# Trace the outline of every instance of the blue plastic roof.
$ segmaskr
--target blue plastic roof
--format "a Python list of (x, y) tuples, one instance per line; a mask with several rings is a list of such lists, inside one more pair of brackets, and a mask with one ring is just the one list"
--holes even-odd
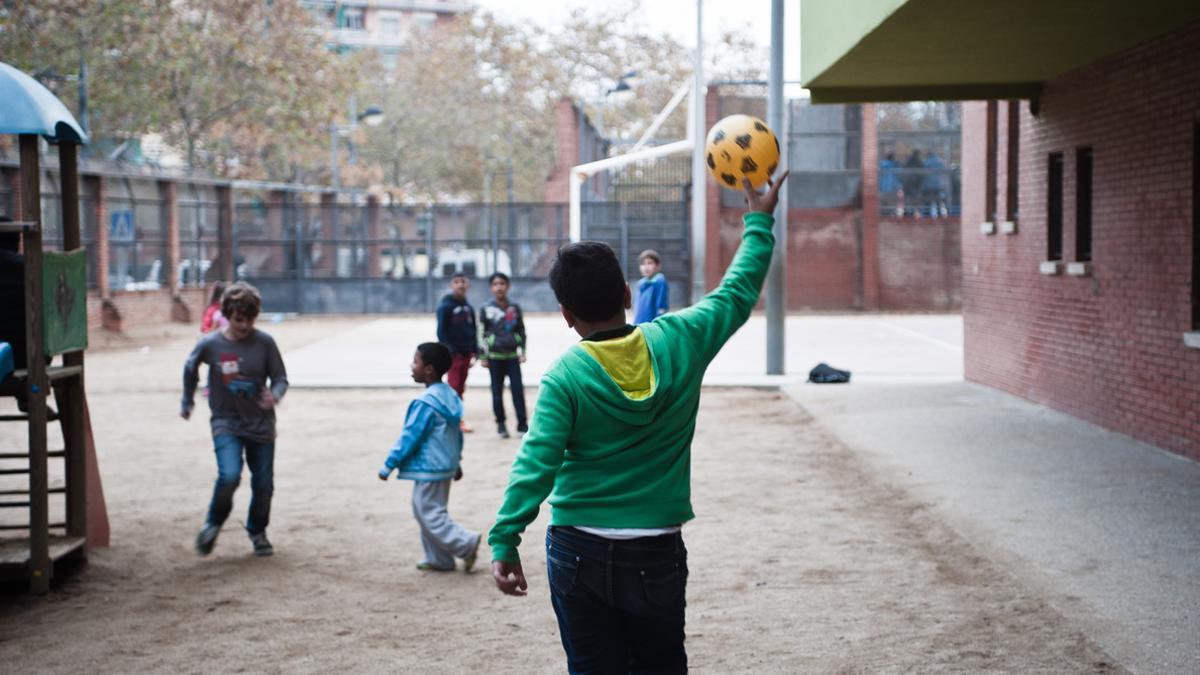
[(69, 141), (82, 144), (88, 143), (88, 138), (66, 106), (44, 86), (25, 73), (0, 61), (0, 134), (40, 134), (52, 141)]

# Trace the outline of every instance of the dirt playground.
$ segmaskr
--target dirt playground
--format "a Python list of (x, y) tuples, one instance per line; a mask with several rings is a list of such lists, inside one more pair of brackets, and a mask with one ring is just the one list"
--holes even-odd
[[(546, 586), (543, 545), (546, 509), (529, 530), (521, 549), (531, 587), (528, 598), (502, 597), (489, 576), (485, 550), (477, 574), (417, 572), (420, 546), (409, 503), (411, 483), (377, 480), (375, 473), (401, 428), (404, 410), (415, 390), (293, 390), (280, 407), (271, 534), (276, 556), (256, 559), (237, 521), (244, 519), (250, 493), (245, 475), (232, 516), (208, 559), (192, 550), (216, 473), (205, 413), (186, 423), (178, 418), (181, 364), (195, 338), (190, 327), (171, 327), (157, 334), (114, 340), (88, 353), (87, 390), (112, 529), (112, 547), (92, 551), (89, 565), (44, 597), (0, 596), (0, 671), (11, 673), (488, 673), (565, 672), (565, 663)], [(1045, 602), (934, 517), (931, 511), (873, 471), (783, 394), (759, 390), (710, 390), (703, 396), (693, 453), (693, 500), (698, 518), (684, 528), (690, 567), (687, 644), (691, 667), (698, 672), (1119, 672), (1107, 656)], [(472, 529), (486, 530), (497, 508), (519, 440), (499, 440), (492, 432), (490, 400), (483, 389), (468, 390), (467, 419), (478, 430), (466, 438), (463, 480), (452, 487), (450, 506), (454, 517)], [(307, 319), (261, 326), (276, 336), (284, 353), (357, 324), (357, 319)], [(0, 430), (0, 449), (25, 448), (22, 427), (10, 423)]]

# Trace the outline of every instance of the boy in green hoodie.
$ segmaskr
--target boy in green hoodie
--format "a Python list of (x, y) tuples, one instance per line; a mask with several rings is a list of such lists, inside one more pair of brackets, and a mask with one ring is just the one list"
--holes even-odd
[(773, 213), (786, 172), (762, 194), (744, 185), (748, 206), (743, 241), (720, 286), (695, 305), (635, 327), (625, 322), (632, 298), (618, 259), (606, 244), (584, 241), (561, 248), (549, 276), (564, 319), (583, 339), (565, 353), (544, 376), (530, 429), (514, 462), (504, 500), (488, 539), (493, 552), (493, 577), (503, 594), (524, 595), (527, 587), (517, 549), (522, 531), (536, 516), (547, 495), (553, 511), (546, 539), (548, 581), (570, 672), (685, 672), (684, 623), (687, 557), (680, 530), (693, 516), (690, 500), (690, 452), (703, 372), (729, 337), (748, 319), (771, 261)]

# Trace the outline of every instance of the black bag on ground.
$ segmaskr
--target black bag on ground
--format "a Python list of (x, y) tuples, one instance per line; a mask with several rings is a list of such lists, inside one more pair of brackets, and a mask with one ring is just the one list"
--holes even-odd
[(814, 383), (849, 383), (852, 374), (848, 371), (836, 369), (823, 362), (816, 366), (810, 371), (808, 381)]

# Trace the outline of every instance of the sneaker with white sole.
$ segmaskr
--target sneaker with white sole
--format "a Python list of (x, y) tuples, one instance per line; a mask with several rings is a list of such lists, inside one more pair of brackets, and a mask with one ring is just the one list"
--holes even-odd
[(257, 533), (249, 533), (249, 537), (253, 545), (254, 554), (260, 557), (264, 557), (273, 555), (273, 547), (267, 538), (265, 531)]
[(197, 536), (195, 543), (195, 549), (198, 554), (202, 556), (206, 556), (210, 554), (215, 546), (215, 542), (220, 531), (220, 526), (209, 523), (205, 523)]

